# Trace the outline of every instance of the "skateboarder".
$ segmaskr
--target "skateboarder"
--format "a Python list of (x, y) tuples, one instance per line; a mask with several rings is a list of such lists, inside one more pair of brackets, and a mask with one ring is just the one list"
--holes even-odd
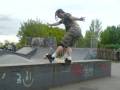
[(61, 9), (57, 9), (59, 10), (56, 10), (55, 15), (55, 19), (57, 18), (61, 19), (61, 20), (57, 22), (52, 24), (47, 24), (50, 26), (56, 26), (62, 24), (66, 25), (65, 26), (66, 32), (61, 42), (58, 46), (55, 52), (51, 55), (49, 54), (45, 56), (49, 59), (49, 61), (52, 63), (58, 54), (64, 51), (65, 51), (64, 55), (65, 59), (65, 61), (71, 61), (72, 59), (71, 55), (72, 51), (72, 48), (71, 48), (75, 43), (76, 40), (80, 38), (81, 34), (81, 30), (79, 26), (75, 21), (79, 20), (80, 21), (84, 21), (85, 19), (85, 17), (81, 17), (81, 18), (74, 17), (69, 13), (67, 13)]

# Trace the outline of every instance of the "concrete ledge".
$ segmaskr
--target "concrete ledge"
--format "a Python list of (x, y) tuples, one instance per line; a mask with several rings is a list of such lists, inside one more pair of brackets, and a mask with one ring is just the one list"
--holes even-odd
[(0, 66), (0, 90), (33, 90), (33, 89), (37, 90), (41, 90), (44, 88), (54, 87), (66, 84), (83, 81), (90, 79), (93, 79), (103, 77), (111, 76), (111, 63), (110, 61), (102, 60), (84, 60), (86, 61), (80, 60), (82, 61), (78, 61), (74, 62), (70, 65), (59, 64), (55, 63), (54, 64), (44, 63), (42, 64), (37, 62), (32, 63), (24, 64), (23, 63), (14, 65), (5, 64)]

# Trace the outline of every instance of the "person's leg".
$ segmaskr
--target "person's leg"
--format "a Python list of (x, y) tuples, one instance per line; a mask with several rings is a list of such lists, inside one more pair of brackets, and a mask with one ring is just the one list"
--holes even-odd
[(52, 57), (56, 58), (56, 56), (57, 56), (61, 53), (63, 53), (64, 49), (64, 47), (62, 46), (58, 46), (56, 50), (52, 55)]
[(64, 59), (67, 60), (65, 59), (70, 60), (72, 60), (71, 53), (72, 53), (72, 49), (70, 47), (73, 45), (74, 41), (73, 43), (73, 38), (74, 38), (72, 34), (73, 34), (73, 33), (69, 31), (69, 32), (66, 33), (62, 41), (61, 42), (63, 46), (64, 44)]
[(74, 46), (74, 45), (77, 40), (77, 38), (78, 40), (81, 35), (81, 32), (77, 30), (70, 30), (65, 36), (63, 41), (62, 42), (62, 43), (67, 45), (65, 46), (66, 48), (66, 52), (64, 56), (64, 58), (68, 60), (72, 60), (72, 48), (70, 47)]
[(58, 55), (62, 54), (63, 55), (64, 54), (65, 61), (67, 59), (68, 60), (72, 60), (71, 54), (72, 52), (72, 48), (68, 47), (71, 46), (73, 43), (72, 37), (69, 35), (69, 32), (64, 38), (61, 43), (57, 48), (53, 54), (52, 55), (50, 54), (46, 55), (50, 62), (52, 62)]
[[(72, 48), (71, 47), (64, 48), (63, 46), (58, 46), (58, 48), (56, 49), (56, 51), (52, 54), (52, 56), (51, 56), (53, 59), (56, 58), (56, 56), (58, 56), (59, 54), (64, 53), (64, 58), (68, 60), (72, 60)], [(64, 52), (65, 52), (65, 53)]]
[[(51, 62), (51, 59), (53, 61), (56, 56), (60, 53), (64, 51), (66, 51), (66, 53), (67, 53), (69, 58), (66, 58), (72, 60), (71, 56), (72, 50), (70, 47), (74, 45), (75, 42), (78, 37), (79, 33), (76, 31), (71, 30), (67, 32), (64, 36), (61, 42), (61, 43), (57, 48), (55, 52), (51, 55), (50, 54), (48, 58)], [(78, 35), (77, 36), (77, 34), (78, 34)], [(65, 50), (65, 48), (66, 48), (66, 49)]]
[(64, 50), (66, 50), (64, 56), (65, 63), (70, 64), (72, 60), (72, 48), (68, 47)]
[(52, 64), (52, 60), (53, 62), (55, 58), (61, 53), (63, 53), (64, 49), (64, 47), (62, 46), (58, 46), (54, 53), (52, 55), (50, 54), (46, 55), (46, 56), (49, 60)]
[(68, 47), (66, 50), (67, 57), (65, 57), (69, 60), (72, 60), (72, 48)]

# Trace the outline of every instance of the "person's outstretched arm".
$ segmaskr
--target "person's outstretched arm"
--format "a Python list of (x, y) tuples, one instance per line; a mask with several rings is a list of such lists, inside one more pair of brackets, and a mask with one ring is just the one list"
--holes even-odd
[(84, 21), (85, 21), (85, 17), (78, 18), (76, 17), (71, 16), (71, 19), (75, 20)]
[(51, 24), (48, 23), (49, 26), (56, 26), (61, 24), (61, 21)]

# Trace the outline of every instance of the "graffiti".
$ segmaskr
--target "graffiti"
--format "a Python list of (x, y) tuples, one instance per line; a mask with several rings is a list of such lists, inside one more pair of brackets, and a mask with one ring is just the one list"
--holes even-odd
[(33, 83), (34, 80), (32, 78), (31, 72), (26, 71), (26, 76), (24, 80), (23, 78), (23, 85), (26, 87), (30, 87)]
[(83, 66), (78, 64), (74, 64), (76, 65), (72, 65), (71, 70), (72, 74), (77, 75), (75, 76), (80, 76), (82, 74), (83, 70)]
[(103, 72), (107, 72), (108, 71), (108, 67), (107, 64), (99, 64), (100, 68)]
[(76, 64), (71, 67), (71, 71), (74, 75), (81, 76), (79, 75), (84, 75), (84, 77), (92, 77), (94, 72), (94, 68), (90, 65), (89, 64), (85, 65), (81, 64)]
[(4, 80), (6, 76), (6, 73), (2, 73), (1, 75), (0, 73), (0, 79)]
[(84, 68), (83, 72), (84, 70), (84, 77), (92, 77), (94, 72), (94, 68), (88, 64), (89, 65), (85, 65)]
[(61, 72), (70, 72), (70, 68), (69, 67), (65, 67)]
[(22, 84), (22, 82), (25, 87), (30, 87), (33, 83), (34, 79), (32, 77), (32, 73), (28, 71), (25, 72), (25, 77), (22, 77), (24, 76), (20, 73), (15, 74), (18, 76), (16, 84), (17, 83), (18, 84)]
[(16, 83), (19, 84), (23, 83), (22, 82), (22, 77), (20, 73), (15, 74), (18, 76), (17, 81)]
[(56, 38), (54, 37), (44, 38), (34, 37), (36, 38), (32, 38), (31, 43), (32, 46), (45, 46), (52, 47), (56, 46)]

